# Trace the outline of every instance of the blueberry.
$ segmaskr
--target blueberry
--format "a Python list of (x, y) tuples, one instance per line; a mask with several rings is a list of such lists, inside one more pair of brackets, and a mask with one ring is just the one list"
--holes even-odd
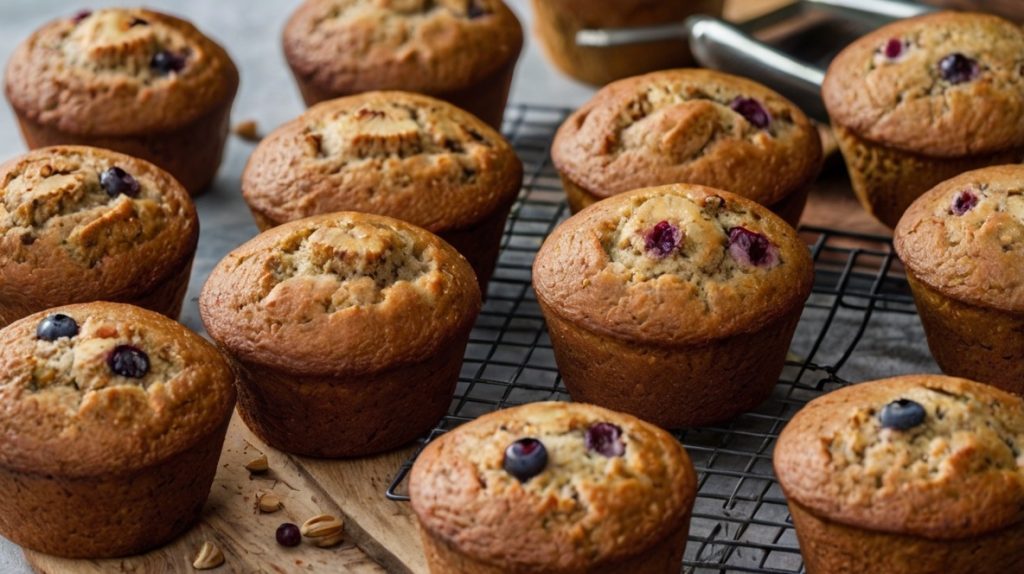
[(589, 451), (596, 452), (606, 457), (614, 457), (623, 456), (625, 451), (625, 444), (621, 441), (622, 430), (619, 426), (606, 422), (592, 424), (585, 433), (585, 446)]
[(143, 18), (137, 17), (133, 17), (132, 21), (130, 22), (129, 27), (144, 26), (148, 26), (149, 22)]
[(490, 13), (475, 1), (471, 1), (468, 6), (466, 16), (470, 19), (474, 19), (479, 18)]
[(914, 401), (907, 399), (898, 399), (886, 405), (881, 411), (879, 415), (879, 420), (883, 428), (899, 430), (907, 430), (919, 425), (925, 420), (926, 413), (922, 405)]
[(954, 197), (951, 206), (951, 211), (956, 215), (961, 216), (974, 208), (978, 204), (979, 198), (975, 194), (968, 190), (962, 190)]
[(53, 341), (62, 337), (73, 337), (78, 334), (79, 330), (77, 322), (72, 318), (64, 314), (56, 313), (47, 316), (39, 323), (36, 330), (36, 334), (39, 339), (47, 341)]
[(974, 79), (979, 74), (979, 65), (976, 61), (959, 53), (954, 53), (947, 56), (940, 61), (939, 66), (940, 72), (943, 78), (953, 84), (960, 84)]
[(150, 67), (157, 72), (164, 75), (174, 72), (179, 72), (185, 67), (186, 58), (184, 55), (176, 54), (166, 50), (160, 50), (154, 54), (150, 62)]
[(888, 40), (884, 47), (883, 52), (886, 58), (893, 60), (897, 59), (902, 55), (904, 47), (904, 42), (896, 38), (893, 38)]
[(150, 366), (148, 355), (142, 350), (130, 345), (119, 345), (111, 351), (107, 357), (107, 363), (109, 368), (116, 374), (130, 378), (142, 378), (148, 373)]
[(677, 226), (673, 225), (667, 221), (661, 221), (644, 234), (645, 248), (649, 256), (659, 259), (666, 257), (674, 251), (682, 242), (683, 234)]
[(74, 14), (72, 18), (72, 22), (76, 24), (80, 23), (87, 18), (92, 15), (92, 11), (87, 9), (83, 9)]
[(113, 166), (104, 171), (100, 175), (100, 184), (111, 198), (122, 194), (132, 197), (136, 197), (140, 190), (140, 186), (136, 179), (119, 167)]
[(543, 471), (548, 461), (548, 455), (545, 447), (539, 440), (532, 438), (523, 438), (512, 443), (506, 449), (503, 464), (504, 470), (515, 477), (521, 482), (525, 482)]
[(763, 235), (740, 226), (729, 229), (729, 253), (736, 260), (745, 264), (760, 267), (771, 267), (778, 263), (778, 249)]
[(292, 523), (283, 523), (276, 529), (276, 540), (279, 545), (290, 547), (298, 546), (301, 542), (302, 537), (299, 527)]
[(731, 109), (745, 118), (751, 124), (759, 129), (767, 129), (772, 121), (769, 113), (759, 101), (753, 98), (736, 97), (730, 104)]

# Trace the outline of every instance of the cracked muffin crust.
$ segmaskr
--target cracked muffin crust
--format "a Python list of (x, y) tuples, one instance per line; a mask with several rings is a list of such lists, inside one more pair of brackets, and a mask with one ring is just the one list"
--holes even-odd
[(533, 285), (551, 332), (556, 358), (567, 386), (575, 399), (615, 407), (667, 427), (689, 426), (725, 419), (755, 405), (769, 393), (779, 373), (803, 304), (809, 295), (814, 272), (808, 250), (791, 227), (756, 202), (721, 190), (693, 185), (677, 185), (643, 189), (621, 194), (587, 208), (558, 227), (543, 244), (533, 266)]
[(97, 557), (134, 554), (167, 542), (196, 521), (208, 494), (235, 399), (234, 377), (227, 363), (211, 345), (173, 320), (131, 305), (111, 303), (88, 303), (54, 308), (28, 316), (0, 330), (0, 424), (5, 430), (5, 446), (0, 453), (0, 491), (7, 499), (7, 510), (0, 518), (0, 531), (17, 543), (47, 553), (64, 556)]
[(404, 90), (432, 95), (468, 110), (496, 128), (500, 126), (513, 70), (523, 43), (521, 26), (515, 16), (501, 0), (307, 0), (293, 14), (284, 29), (284, 51), (307, 105), (342, 96), (376, 90)]
[[(795, 416), (780, 435), (773, 458), (776, 473), (789, 502), (809, 572), (888, 571), (901, 572), (1005, 572), (1024, 561), (1020, 543), (1024, 536), (1024, 454), (1024, 402), (1018, 397), (973, 381), (937, 375), (912, 375), (852, 385), (813, 400)], [(887, 549), (898, 544), (903, 548), (889, 555)]]
[(134, 303), (176, 318), (183, 299), (198, 238), (198, 218), (187, 192), (169, 175), (150, 163), (107, 150), (76, 146), (60, 146), (33, 151), (0, 165), (0, 325), (51, 306), (99, 299)]
[(226, 136), (228, 113), (238, 85), (238, 73), (226, 52), (189, 23), (172, 16), (144, 9), (102, 9), (52, 21), (39, 29), (18, 47), (8, 64), (5, 79), (6, 94), (21, 122), (22, 130), (30, 147), (72, 143), (110, 148), (154, 162), (174, 174), (193, 194), (206, 186), (217, 168)]
[(470, 329), (480, 307), (480, 294), (471, 267), (452, 247), (429, 232), (393, 218), (344, 211), (298, 220), (266, 231), (227, 255), (212, 272), (200, 296), (200, 314), (210, 335), (235, 361), (241, 373), (240, 413), (253, 430), (272, 445), (290, 452), (330, 457), (363, 455), (399, 446), (428, 430), (447, 410)]
[(822, 156), (820, 138), (808, 119), (797, 107), (766, 87), (742, 78), (709, 70), (685, 69), (657, 72), (616, 82), (606, 87), (562, 124), (552, 147), (552, 160), (562, 175), (572, 207), (576, 211), (600, 199), (641, 187), (681, 183), (706, 185), (738, 193), (776, 210), (794, 225), (799, 216), (806, 195), (800, 196), (795, 214), (781, 212), (786, 198), (807, 192), (804, 188), (817, 176)]
[(983, 381), (1019, 394), (1024, 393), (1024, 225), (1024, 167), (1013, 165), (992, 167), (969, 172), (942, 183), (919, 198), (904, 215), (896, 229), (893, 244), (905, 266), (933, 355), (944, 372)]
[(821, 91), (850, 169), (854, 186), (866, 208), (891, 228), (914, 199), (939, 182), (974, 168), (1021, 161), (1024, 150), (1024, 32), (1013, 22), (986, 14), (943, 12), (892, 23), (854, 42), (833, 60)]
[[(487, 414), (432, 441), (417, 459), (410, 476), (410, 496), (417, 515), (432, 572), (664, 572), (678, 565), (684, 546), (696, 489), (696, 476), (685, 450), (671, 435), (636, 418), (591, 405), (541, 402)], [(506, 448), (524, 438), (537, 439), (548, 456), (545, 468), (524, 482), (508, 471)], [(606, 443), (596, 447), (594, 433), (607, 431)]]
[(435, 98), (403, 92), (373, 92), (321, 103), (266, 137), (252, 154), (243, 175), (242, 192), (262, 229), (311, 215), (340, 211), (358, 211), (390, 216), (413, 223), (441, 236), (463, 253), (475, 268), (483, 288), (493, 270), (506, 217), (522, 181), (522, 165), (509, 144), (495, 131), (470, 114)]

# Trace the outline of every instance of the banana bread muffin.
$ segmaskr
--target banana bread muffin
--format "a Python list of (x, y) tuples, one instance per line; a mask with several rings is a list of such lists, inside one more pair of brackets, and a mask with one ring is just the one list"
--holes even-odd
[(0, 493), (5, 503), (0, 518), (0, 534), (31, 550), (67, 557), (96, 558), (137, 554), (166, 543), (188, 529), (198, 519), (210, 490), (236, 397), (230, 367), (213, 346), (178, 323), (156, 313), (126, 304), (99, 302), (58, 307), (23, 318), (0, 331), (0, 426), (4, 429), (0, 460)]
[(512, 147), (495, 131), (470, 114), (440, 100), (405, 92), (373, 92), (322, 103), (265, 137), (250, 158), (242, 178), (242, 192), (261, 229), (308, 216), (337, 211), (358, 211), (390, 216), (421, 226), (445, 239), (470, 260), (484, 292), (496, 262), (507, 215), (519, 191), (523, 168)]
[(582, 29), (651, 26), (678, 23), (695, 14), (721, 15), (723, 0), (692, 0), (668, 2), (660, 0), (533, 0), (535, 32), (550, 60), (562, 71), (575, 79), (595, 85), (603, 85), (616, 80), (652, 71), (673, 68), (692, 64), (693, 60), (686, 41), (681, 39), (605, 47), (584, 47), (576, 44), (576, 33)]
[(600, 90), (594, 98), (569, 117), (558, 131), (552, 149), (553, 162), (559, 171), (573, 212), (604, 198), (642, 187), (682, 183), (705, 185), (737, 193), (769, 207), (795, 227), (806, 203), (808, 188), (820, 169), (822, 158), (820, 137), (808, 119), (795, 105), (764, 86), (742, 78), (710, 70), (682, 69), (658, 72), (616, 82)]
[(199, 300), (201, 317), (209, 333), (233, 360), (239, 375), (239, 413), (248, 426), (271, 446), (292, 453), (321, 457), (359, 456), (396, 448), (428, 432), (446, 412), (453, 395), (470, 329), (480, 308), (480, 294), (470, 265), (451, 246), (423, 229), (389, 217), (341, 211), (294, 221), (265, 232), (228, 254), (211, 273)]
[(895, 22), (869, 34), (847, 47), (834, 59), (826, 74), (822, 93), (856, 193), (863, 206), (880, 221), (892, 228), (915, 199), (937, 184), (960, 173), (985, 166), (1021, 162), (1024, 154), (1024, 29), (996, 16), (974, 13), (944, 12)]
[(977, 382), (937, 375), (899, 377), (853, 385), (815, 399), (795, 415), (779, 437), (773, 454), (775, 471), (788, 502), (808, 574), (858, 574), (872, 572), (898, 574), (1001, 574), (1019, 571), (1024, 561), (1024, 403), (1020, 398)]
[(220, 163), (228, 131), (230, 109), (238, 86), (238, 72), (226, 52), (187, 21), (151, 10), (114, 8), (83, 12), (45, 24), (18, 47), (8, 63), (5, 79), (6, 94), (18, 118), (27, 145), (32, 148), (62, 144), (80, 144), (113, 149), (157, 164), (178, 179), (193, 194), (203, 190), (212, 180)]
[(0, 326), (40, 310), (59, 305), (100, 300), (133, 303), (177, 319), (185, 295), (198, 238), (198, 218), (187, 191), (167, 173), (147, 162), (99, 148), (60, 146), (33, 151), (0, 165)]
[(904, 263), (932, 354), (945, 373), (985, 382), (1024, 396), (1024, 165), (990, 167), (966, 173), (940, 184), (914, 202), (897, 225), (894, 240), (895, 249)]
[(499, 411), (469, 422), (431, 442), (415, 461), (409, 484), (412, 507), (417, 515), (430, 571), (434, 574), (491, 574), (534, 572), (557, 574), (607, 573), (660, 574), (679, 571), (697, 487), (695, 473), (686, 451), (671, 435), (632, 416), (585, 404), (541, 402)]
[(521, 26), (515, 16), (501, 0), (306, 0), (291, 17), (283, 32), (284, 53), (308, 106), (333, 98), (376, 90), (403, 90), (431, 95), (469, 111), (499, 130), (513, 74), (523, 43)]
[(696, 426), (723, 421), (756, 406), (770, 394), (782, 370), (789, 345), (814, 277), (810, 252), (792, 228), (761, 205), (731, 193), (695, 185), (676, 185), (637, 190), (619, 195), (589, 207), (557, 227), (540, 248), (533, 267), (533, 284), (549, 330), (556, 360), (566, 386), (574, 400), (615, 408), (668, 428)]

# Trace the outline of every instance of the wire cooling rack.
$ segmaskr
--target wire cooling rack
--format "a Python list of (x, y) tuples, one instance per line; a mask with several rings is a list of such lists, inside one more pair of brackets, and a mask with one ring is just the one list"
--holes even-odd
[[(847, 383), (837, 374), (854, 352), (873, 315), (883, 313), (913, 314), (915, 310), (904, 275), (887, 238), (802, 227), (801, 234), (811, 248), (816, 270), (814, 289), (801, 318), (798, 335), (803, 348), (793, 348), (773, 396), (756, 409), (720, 426), (697, 428), (675, 433), (685, 445), (698, 471), (698, 490), (682, 571), (689, 573), (798, 573), (804, 571), (786, 503), (771, 468), (771, 453), (775, 439), (789, 418), (809, 400)], [(526, 177), (521, 195), (510, 216), (496, 273), (490, 283), (487, 299), (471, 336), (457, 388), (449, 413), (423, 443), (469, 420), (498, 409), (541, 400), (570, 400), (560, 379), (545, 324), (530, 283), (530, 269), (537, 250), (550, 231), (569, 215), (559, 177), (548, 159), (554, 131), (569, 113), (567, 109), (512, 105), (508, 112), (504, 131), (524, 163)], [(404, 483), (415, 456), (400, 467), (386, 494), (392, 500), (408, 500)]]

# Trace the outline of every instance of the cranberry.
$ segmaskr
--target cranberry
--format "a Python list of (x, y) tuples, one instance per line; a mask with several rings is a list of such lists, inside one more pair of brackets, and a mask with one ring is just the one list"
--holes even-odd
[(953, 84), (960, 84), (974, 79), (979, 74), (979, 65), (976, 61), (959, 53), (954, 53), (947, 56), (940, 61), (939, 66), (940, 72), (943, 78)]
[(110, 352), (107, 358), (108, 367), (116, 374), (130, 378), (142, 378), (148, 373), (150, 366), (148, 355), (142, 350), (130, 345), (119, 345)]
[(131, 197), (135, 197), (139, 194), (140, 186), (136, 179), (121, 168), (116, 166), (112, 166), (100, 174), (100, 184), (111, 198), (123, 194)]
[(302, 537), (301, 532), (298, 526), (292, 523), (283, 523), (276, 529), (276, 540), (279, 545), (290, 547), (298, 546), (301, 542)]
[(179, 72), (184, 68), (186, 60), (185, 55), (180, 54), (176, 54), (166, 50), (161, 50), (154, 54), (150, 62), (150, 67), (157, 72), (165, 75), (174, 72)]
[(91, 15), (92, 11), (88, 9), (83, 9), (74, 14), (72, 18), (72, 22), (76, 24), (80, 23)]
[(745, 118), (751, 124), (759, 129), (767, 129), (772, 121), (769, 113), (759, 101), (753, 98), (736, 97), (730, 104), (731, 109)]
[(729, 253), (735, 260), (745, 264), (760, 267), (772, 267), (778, 263), (778, 249), (763, 235), (740, 226), (729, 229)]
[(894, 60), (898, 58), (902, 55), (904, 48), (904, 44), (902, 40), (896, 38), (892, 38), (887, 41), (883, 49), (883, 52), (886, 58), (890, 60)]
[(625, 444), (621, 441), (622, 430), (619, 426), (605, 422), (592, 424), (587, 430), (585, 436), (585, 446), (590, 451), (596, 452), (606, 457), (614, 457), (623, 456), (625, 451)]
[(522, 438), (510, 444), (506, 449), (503, 464), (504, 470), (515, 477), (521, 482), (525, 482), (543, 471), (548, 461), (548, 455), (543, 443), (534, 438)]
[(926, 414), (923, 406), (916, 402), (908, 399), (899, 399), (888, 404), (880, 411), (879, 420), (883, 427), (898, 430), (906, 430), (918, 426), (924, 421)]
[(661, 221), (644, 234), (645, 248), (648, 255), (654, 258), (659, 259), (666, 257), (679, 247), (682, 242), (683, 234), (681, 230), (676, 226), (666, 221)]
[(57, 313), (46, 316), (38, 325), (36, 331), (37, 338), (47, 341), (53, 341), (59, 338), (66, 337), (70, 338), (78, 334), (79, 330), (77, 322), (72, 318), (64, 314)]
[(956, 215), (961, 216), (974, 208), (978, 204), (979, 198), (975, 194), (968, 190), (962, 190), (954, 197), (951, 206), (952, 213)]

